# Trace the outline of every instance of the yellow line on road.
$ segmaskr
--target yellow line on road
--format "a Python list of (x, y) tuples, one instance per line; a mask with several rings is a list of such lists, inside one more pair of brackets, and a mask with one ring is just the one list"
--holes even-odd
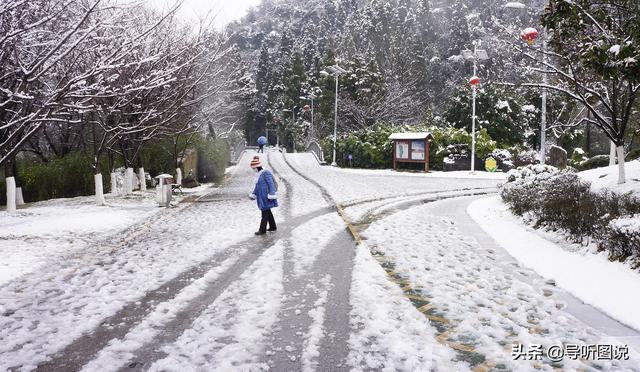
[[(455, 327), (451, 325), (450, 321), (444, 317), (432, 315), (427, 313), (431, 309), (435, 308), (435, 305), (431, 304), (427, 298), (416, 294), (408, 293), (412, 289), (410, 281), (401, 277), (393, 268), (382, 266), (390, 280), (398, 285), (403, 292), (405, 297), (409, 299), (427, 303), (416, 309), (431, 321), (449, 325), (449, 329), (437, 336), (436, 340), (442, 344), (446, 345), (457, 351), (472, 353), (476, 352), (475, 347), (471, 345), (467, 345), (448, 341), (448, 339)], [(336, 204), (338, 213), (345, 223), (349, 231), (353, 237), (357, 245), (361, 245), (363, 240), (355, 226), (351, 222), (347, 216), (345, 211), (342, 205)], [(486, 362), (474, 368), (474, 372), (484, 372), (490, 370), (497, 364), (491, 361)], [(386, 256), (374, 255), (376, 259), (381, 265), (385, 263), (393, 262), (392, 258)]]

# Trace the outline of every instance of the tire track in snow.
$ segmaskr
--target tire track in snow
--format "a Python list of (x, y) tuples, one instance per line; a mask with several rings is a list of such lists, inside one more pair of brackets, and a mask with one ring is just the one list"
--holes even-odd
[[(164, 342), (168, 342), (178, 337), (182, 331), (190, 326), (189, 319), (194, 320), (206, 303), (211, 303), (260, 256), (263, 252), (274, 244), (281, 235), (287, 236), (294, 228), (310, 219), (332, 212), (333, 208), (322, 208), (307, 214), (293, 218), (280, 226), (278, 235), (270, 235), (258, 238), (253, 237), (228, 247), (223, 251), (208, 258), (155, 289), (146, 293), (142, 298), (127, 304), (113, 315), (103, 320), (100, 326), (76, 339), (61, 350), (52, 355), (51, 359), (38, 365), (37, 371), (63, 371), (76, 370), (87, 363), (113, 339), (123, 339), (130, 330), (139, 324), (160, 304), (173, 298), (194, 281), (202, 277), (232, 255), (240, 255), (237, 262), (227, 272), (220, 275), (221, 280), (217, 280), (205, 291), (210, 297), (199, 296), (188, 309), (179, 313), (173, 322), (174, 328), (164, 336), (161, 341), (143, 347), (141, 357), (145, 356), (145, 351), (148, 358), (154, 359), (162, 356), (158, 354), (150, 354), (148, 351)], [(256, 239), (261, 239), (259, 250), (255, 251)], [(227, 273), (232, 280), (226, 279)], [(190, 207), (198, 203), (193, 203), (186, 207)]]

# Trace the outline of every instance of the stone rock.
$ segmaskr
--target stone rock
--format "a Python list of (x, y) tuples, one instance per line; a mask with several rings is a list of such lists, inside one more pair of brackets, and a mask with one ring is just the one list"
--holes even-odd
[(567, 165), (567, 151), (562, 148), (558, 146), (552, 145), (549, 150), (549, 159), (548, 164), (558, 168), (565, 168)]

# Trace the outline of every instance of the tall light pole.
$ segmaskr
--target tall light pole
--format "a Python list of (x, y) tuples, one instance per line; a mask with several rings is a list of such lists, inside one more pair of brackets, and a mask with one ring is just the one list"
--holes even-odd
[[(541, 97), (541, 124), (540, 147), (540, 163), (545, 165), (546, 159), (546, 139), (547, 93), (546, 88), (542, 88)], [(546, 51), (546, 33), (543, 28), (541, 52), (542, 52), (542, 67), (545, 71), (542, 72), (543, 85), (546, 87), (548, 84), (548, 77), (546, 73), (547, 58)], [(529, 27), (522, 31), (521, 36), (529, 45), (532, 45), (538, 36), (537, 29)], [(522, 10), (526, 10), (527, 6), (525, 4), (515, 1), (504, 4), (504, 8)]]
[[(546, 134), (547, 100), (547, 89), (543, 87), (541, 95), (541, 136), (540, 163), (545, 165), (546, 157)], [(542, 42), (543, 63), (543, 67), (546, 71), (547, 58), (546, 53), (546, 35), (543, 35)], [(545, 71), (543, 74), (543, 85), (546, 87), (548, 84), (548, 77)]]
[(337, 132), (338, 110), (338, 96), (339, 76), (343, 74), (347, 73), (347, 71), (337, 65), (333, 65), (326, 68), (325, 70), (321, 71), (321, 74), (327, 76), (334, 76), (336, 80), (335, 95), (335, 110), (334, 123), (333, 146), (333, 158), (331, 165), (333, 166), (337, 166), (336, 157), (336, 150)]
[(477, 93), (476, 86), (480, 83), (480, 79), (477, 75), (477, 60), (488, 60), (488, 55), (486, 50), (476, 48), (480, 43), (480, 41), (473, 41), (474, 48), (473, 52), (466, 50), (462, 50), (462, 56), (466, 59), (473, 59), (473, 77), (468, 81), (472, 86), (472, 140), (471, 163), (471, 173), (475, 174), (476, 140), (476, 99)]
[(298, 97), (302, 100), (310, 100), (311, 104), (311, 120), (309, 137), (313, 136), (314, 124), (314, 100), (317, 98), (314, 94), (310, 93), (306, 96), (304, 96)]

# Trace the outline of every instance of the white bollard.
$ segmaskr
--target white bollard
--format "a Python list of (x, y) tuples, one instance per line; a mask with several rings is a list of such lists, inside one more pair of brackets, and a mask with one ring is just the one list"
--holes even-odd
[(146, 182), (146, 178), (145, 174), (144, 167), (140, 167), (139, 169), (139, 173), (140, 191), (144, 191), (143, 192), (147, 191)]
[(17, 187), (16, 190), (16, 205), (19, 206), (23, 205), (25, 204), (21, 187)]
[(176, 168), (176, 184), (181, 185), (182, 185), (182, 172), (181, 168)]
[(129, 174), (130, 172), (129, 178), (131, 181), (131, 193), (136, 189), (138, 188), (138, 184), (137, 177), (133, 168), (129, 168)]
[(130, 195), (133, 191), (132, 184), (133, 186), (133, 169), (131, 168), (126, 168), (125, 170), (124, 177), (123, 194), (126, 195)]
[(111, 194), (114, 196), (118, 195), (117, 176), (118, 175), (114, 172), (111, 172), (110, 174), (111, 188)]
[(99, 173), (94, 175), (95, 185), (95, 200), (97, 205), (100, 206), (105, 205), (105, 200), (103, 182), (102, 174), (100, 173)]

